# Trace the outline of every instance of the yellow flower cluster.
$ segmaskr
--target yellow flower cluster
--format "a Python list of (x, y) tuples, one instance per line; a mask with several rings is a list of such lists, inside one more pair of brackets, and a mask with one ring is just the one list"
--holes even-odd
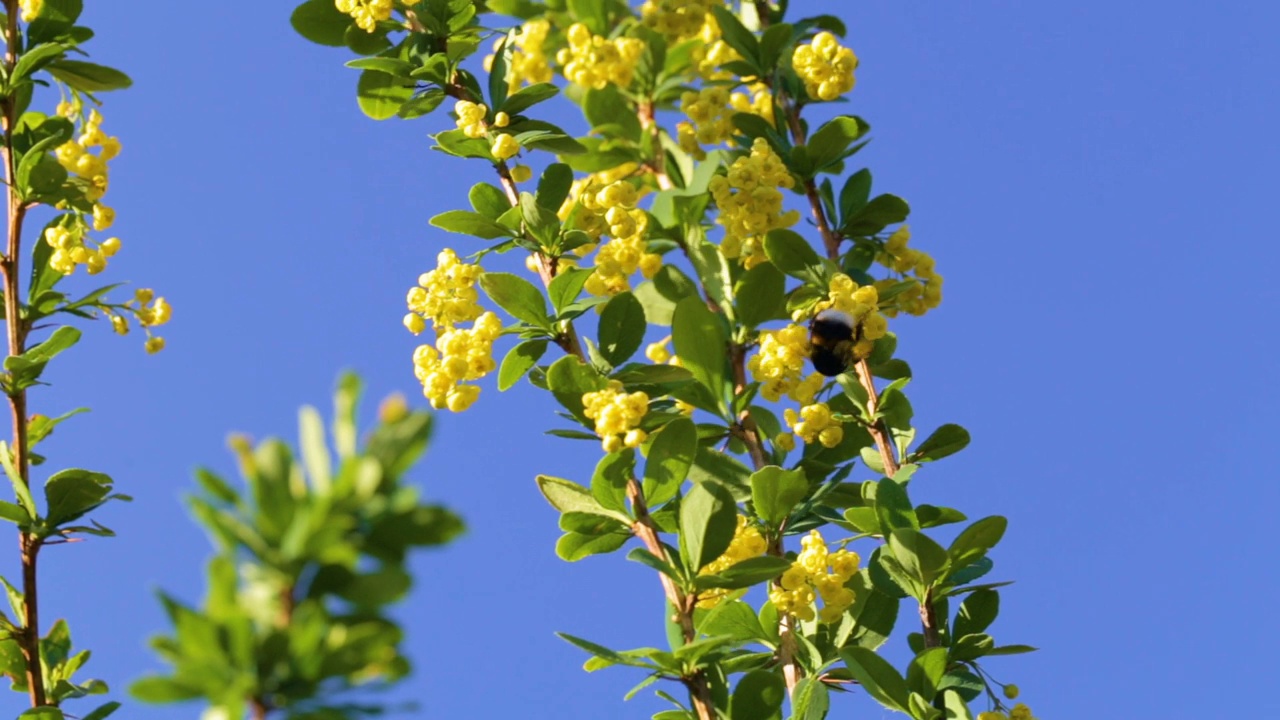
[(642, 392), (625, 393), (622, 383), (611, 380), (608, 387), (599, 391), (589, 392), (583, 395), (584, 414), (595, 421), (595, 432), (601, 438), (604, 451), (608, 453), (617, 452), (624, 447), (636, 448), (646, 440), (647, 434), (637, 427), (648, 410), (649, 396)]
[(853, 354), (858, 358), (865, 358), (870, 354), (874, 346), (874, 341), (884, 336), (887, 332), (888, 325), (885, 316), (878, 311), (879, 299), (877, 288), (872, 285), (860, 286), (848, 276), (837, 272), (830, 281), (828, 299), (815, 304), (812, 312), (816, 313), (829, 308), (844, 312), (853, 317), (859, 329), (858, 335), (859, 341), (854, 345)]
[(510, 76), (509, 81), (509, 92), (514, 92), (523, 84), (531, 84), (552, 81), (553, 71), (544, 52), (544, 48), (551, 26), (549, 21), (542, 19), (535, 19), (524, 23), (517, 34), (508, 41), (507, 36), (500, 36), (493, 44), (495, 53), (484, 57), (483, 66), (487, 72), (492, 72), (492, 65), (498, 49), (506, 42), (511, 50), (509, 57)]
[(64, 275), (72, 275), (78, 265), (84, 265), (90, 275), (98, 274), (106, 268), (107, 260), (120, 250), (120, 239), (113, 237), (99, 242), (96, 247), (86, 246), (87, 230), (83, 219), (76, 217), (63, 224), (47, 228), (43, 236), (46, 243), (54, 249), (49, 260), (49, 267)]
[(810, 97), (827, 101), (833, 100), (852, 90), (855, 84), (854, 72), (858, 64), (858, 60), (853, 51), (840, 45), (834, 35), (826, 31), (817, 33), (810, 44), (797, 46), (793, 54), (792, 63), (796, 72), (805, 83), (806, 91)]
[(492, 354), (492, 344), (502, 331), (501, 320), (491, 312), (486, 312), (477, 318), (473, 327), (469, 329), (447, 327), (438, 337), (434, 347), (423, 344), (414, 351), (415, 376), (423, 384), (424, 395), (435, 409), (446, 408), (453, 412), (462, 412), (471, 406), (480, 395), (480, 387), (464, 383), (482, 378), (496, 367)]
[[(513, 157), (519, 153), (521, 149), (519, 142), (511, 135), (507, 133), (500, 133), (494, 139), (490, 149), (495, 158), (500, 161), (504, 161)], [(506, 124), (505, 122), (500, 125), (496, 122), (494, 123), (500, 127)]]
[(712, 86), (696, 91), (686, 91), (681, 96), (681, 109), (690, 121), (677, 123), (677, 137), (680, 148), (700, 160), (707, 157), (702, 145), (715, 145), (726, 141), (732, 136), (734, 129), (731, 118), (735, 111), (730, 105), (730, 92), (726, 86)]
[(829, 407), (824, 403), (804, 404), (798, 414), (791, 408), (784, 409), (784, 419), (788, 427), (806, 443), (820, 442), (824, 447), (833, 448), (843, 440), (843, 429), (840, 423), (833, 417)]
[[(151, 328), (169, 323), (173, 309), (164, 297), (156, 297), (152, 289), (137, 289), (133, 299), (124, 304), (123, 308), (133, 314), (148, 336), (144, 346), (147, 352), (153, 354), (165, 348), (165, 340), (161, 337), (152, 335)], [(129, 333), (129, 324), (125, 317), (108, 311), (107, 315), (115, 332), (121, 335)]]
[(390, 19), (393, 4), (392, 0), (335, 0), (335, 5), (338, 10), (353, 17), (360, 28), (370, 33), (374, 32), (378, 22)]
[[(892, 297), (892, 306), (883, 310), (887, 316), (894, 317), (899, 311), (920, 317), (941, 303), (943, 277), (935, 271), (935, 259), (927, 253), (906, 247), (911, 237), (908, 225), (902, 225), (885, 242), (884, 251), (877, 260), (880, 264), (902, 275), (904, 279), (915, 281), (915, 286)], [(882, 289), (897, 284), (894, 279), (885, 279), (875, 284)]]
[(594, 261), (596, 270), (586, 281), (584, 288), (588, 293), (598, 296), (614, 295), (630, 289), (629, 276), (638, 270), (649, 279), (662, 267), (661, 255), (646, 252), (646, 241), (649, 219), (645, 212), (634, 207), (640, 194), (634, 185), (624, 180), (618, 180), (597, 190), (590, 185), (580, 194), (578, 201), (581, 207), (578, 224), (595, 227), (583, 229), (590, 233), (592, 229), (607, 233), (612, 239), (598, 248)]
[(794, 183), (793, 177), (764, 138), (757, 138), (754, 142), (749, 156), (738, 158), (730, 167), (726, 175), (713, 177), (708, 187), (720, 211), (718, 222), (725, 227), (725, 237), (720, 247), (726, 258), (740, 258), (744, 266), (748, 269), (766, 260), (763, 248), (763, 236), (770, 230), (789, 227), (799, 221), (800, 215), (797, 210), (783, 211), (783, 195), (778, 188), (791, 188)]
[(477, 264), (468, 264), (461, 261), (453, 250), (447, 248), (438, 254), (436, 269), (426, 272), (419, 277), (417, 286), (410, 289), (407, 296), (407, 304), (410, 311), (404, 318), (404, 326), (416, 335), (425, 329), (427, 320), (438, 329), (449, 329), (459, 323), (475, 320), (484, 312), (478, 302), (478, 293), (474, 285), (484, 270)]
[[(66, 170), (84, 182), (84, 198), (93, 203), (97, 203), (108, 189), (108, 162), (121, 152), (121, 144), (118, 138), (106, 135), (101, 129), (102, 117), (97, 110), (92, 110), (82, 125), (82, 133), (79, 138), (70, 140), (55, 149), (55, 157)], [(90, 150), (95, 147), (99, 148), (98, 154), (93, 154)]]
[(645, 25), (661, 33), (669, 39), (685, 40), (700, 35), (713, 7), (725, 5), (724, 0), (646, 0), (640, 7), (641, 17)]
[(978, 715), (978, 720), (1037, 720), (1032, 714), (1030, 709), (1026, 704), (1019, 703), (1012, 708), (1007, 715), (1003, 712), (995, 711), (989, 711), (983, 712)]
[(810, 351), (807, 330), (802, 326), (791, 324), (777, 331), (762, 331), (759, 337), (760, 351), (748, 360), (748, 367), (754, 380), (762, 383), (760, 393), (768, 401), (777, 402), (784, 394), (803, 404), (809, 402), (823, 384), (822, 376), (814, 372), (802, 380), (805, 363)]
[[(734, 537), (724, 553), (699, 571), (699, 575), (715, 575), (742, 561), (764, 555), (767, 549), (767, 543), (757, 528), (744, 515), (738, 515)], [(714, 608), (730, 591), (723, 589), (712, 589), (699, 593), (697, 606), (704, 609)]]
[(487, 131), (485, 119), (489, 110), (486, 105), (458, 99), (454, 107), (456, 118), (455, 124), (469, 138), (479, 138), (484, 137)]
[(567, 37), (569, 45), (558, 52), (556, 58), (568, 80), (578, 85), (589, 88), (602, 89), (611, 83), (623, 88), (630, 86), (636, 65), (644, 50), (645, 44), (638, 39), (622, 37), (611, 40), (595, 35), (582, 23), (576, 23), (568, 28)]
[(808, 536), (802, 539), (802, 549), (790, 568), (783, 573), (778, 583), (770, 588), (769, 596), (779, 613), (790, 614), (809, 622), (815, 618), (815, 602), (818, 595), (822, 598), (824, 606), (816, 615), (822, 623), (836, 622), (854, 601), (855, 593), (844, 585), (857, 573), (860, 559), (857, 553), (842, 549), (830, 553), (818, 530), (812, 530)]
[[(608, 231), (608, 224), (605, 219), (605, 209), (595, 200), (602, 189), (610, 185), (630, 177), (640, 168), (637, 162), (627, 162), (613, 168), (595, 173), (574, 181), (566, 198), (558, 212), (558, 217), (563, 221), (568, 221), (572, 214), (574, 221), (573, 226), (598, 239)], [(594, 250), (594, 246), (576, 248), (576, 254), (584, 256)], [(642, 193), (638, 190), (636, 196), (637, 201)]]
[(44, 0), (20, 0), (21, 18), (24, 22), (30, 22), (38, 16), (43, 8)]

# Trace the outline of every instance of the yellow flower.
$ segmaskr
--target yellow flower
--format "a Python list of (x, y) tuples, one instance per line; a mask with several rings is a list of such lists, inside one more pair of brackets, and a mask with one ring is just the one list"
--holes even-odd
[[(739, 513), (734, 536), (728, 548), (718, 557), (699, 571), (699, 575), (715, 575), (744, 560), (764, 555), (767, 550), (767, 543), (757, 527), (751, 524), (747, 518)], [(728, 594), (729, 590), (713, 589), (699, 593), (697, 606), (706, 609), (714, 607)]]
[(670, 340), (669, 336), (660, 341), (650, 344), (646, 347), (645, 354), (650, 361), (656, 364), (665, 364), (671, 359), (672, 354), (667, 346)]
[[(845, 550), (829, 551), (820, 533), (813, 529), (801, 542), (802, 550), (791, 566), (769, 590), (770, 599), (779, 613), (790, 614), (807, 621), (816, 618), (825, 623), (836, 622), (853, 603), (856, 594), (844, 585), (857, 571), (859, 560), (857, 554)], [(814, 612), (817, 598), (822, 598), (824, 607), (818, 612)]]
[(516, 165), (511, 168), (510, 173), (513, 182), (518, 183), (522, 183), (528, 181), (532, 176), (532, 169), (525, 165)]
[(98, 203), (93, 206), (93, 229), (97, 231), (102, 231), (108, 229), (114, 224), (115, 218), (115, 211), (111, 208), (105, 205)]
[(150, 354), (154, 354), (159, 352), (165, 348), (165, 340), (161, 337), (150, 337), (145, 342), (145, 351)]
[(20, 0), (21, 18), (24, 22), (30, 22), (38, 17), (43, 7), (44, 0)]
[(795, 180), (764, 138), (756, 138), (748, 156), (739, 158), (730, 167), (726, 175), (713, 177), (708, 187), (721, 213), (718, 221), (725, 229), (725, 237), (720, 247), (725, 258), (740, 258), (743, 265), (748, 269), (766, 259), (763, 248), (763, 237), (770, 230), (789, 227), (799, 221), (799, 212), (795, 210), (783, 211), (783, 195), (778, 188), (792, 188)]
[(646, 0), (640, 8), (641, 17), (645, 25), (661, 33), (670, 40), (684, 40), (697, 37), (702, 30), (713, 7), (725, 5), (723, 0)]
[[(452, 249), (446, 248), (437, 255), (437, 268), (420, 276), (416, 287), (410, 289), (407, 296), (407, 305), (411, 313), (416, 313), (439, 329), (448, 329), (459, 323), (472, 321), (480, 317), (483, 310), (478, 303), (478, 292), (474, 286), (483, 270), (479, 265), (463, 263)], [(406, 327), (412, 330), (406, 317)]]
[(849, 48), (840, 46), (834, 35), (826, 31), (816, 34), (811, 43), (797, 46), (793, 54), (792, 63), (796, 72), (805, 83), (806, 91), (812, 98), (827, 101), (833, 100), (852, 90), (855, 84), (854, 72), (858, 64), (857, 58)]
[(491, 152), (497, 160), (503, 161), (513, 157), (520, 152), (521, 147), (518, 141), (512, 135), (505, 133), (500, 133), (494, 140), (491, 146)]
[(1011, 700), (1017, 698), (1020, 692), (1018, 686), (1011, 683), (1004, 686), (1002, 691), (1006, 698)]
[(469, 138), (479, 138), (484, 136), (486, 132), (485, 118), (488, 112), (487, 106), (464, 100), (458, 100), (454, 107), (456, 118), (455, 124)]
[(563, 66), (563, 73), (568, 80), (583, 87), (602, 89), (611, 83), (623, 88), (630, 86), (636, 65), (645, 48), (644, 43), (638, 39), (623, 37), (610, 40), (600, 36), (594, 36), (584, 24), (576, 23), (569, 28), (566, 34), (569, 45), (557, 53), (557, 62)]
[(611, 380), (605, 389), (584, 394), (582, 398), (585, 416), (595, 421), (595, 432), (602, 440), (602, 446), (606, 452), (615, 452), (624, 446), (634, 448), (643, 443), (647, 436), (638, 426), (647, 412), (649, 401), (648, 395), (642, 392), (625, 393), (622, 383)]
[(485, 312), (476, 319), (473, 327), (466, 329), (443, 325), (434, 346), (423, 344), (416, 349), (413, 358), (415, 375), (423, 385), (424, 395), (436, 409), (448, 408), (451, 412), (462, 412), (471, 406), (479, 396), (480, 390), (477, 386), (464, 384), (483, 377), (497, 368), (492, 356), (492, 344), (502, 331), (501, 321), (492, 312)]
[(335, 5), (338, 10), (353, 17), (358, 27), (370, 33), (375, 32), (378, 22), (390, 19), (393, 4), (392, 0), (335, 0)]
[(843, 440), (843, 430), (839, 422), (833, 418), (829, 408), (825, 403), (816, 403), (803, 406), (798, 414), (791, 408), (784, 409), (784, 419), (789, 428), (807, 444), (818, 442), (829, 449), (837, 445)]
[(943, 278), (937, 273), (935, 260), (927, 253), (907, 247), (910, 237), (910, 226), (902, 225), (885, 241), (883, 252), (877, 257), (877, 262), (889, 269), (900, 274), (900, 278), (877, 281), (876, 286), (885, 290), (902, 282), (912, 283), (911, 287), (897, 292), (883, 312), (892, 318), (900, 312), (920, 316), (937, 307), (941, 303)]
[(807, 330), (799, 325), (792, 324), (775, 331), (762, 331), (759, 336), (760, 351), (748, 360), (747, 366), (755, 381), (762, 383), (760, 393), (767, 401), (776, 402), (784, 395), (794, 394), (811, 397), (822, 384), (821, 376), (812, 376), (802, 381), (802, 377), (810, 349)]

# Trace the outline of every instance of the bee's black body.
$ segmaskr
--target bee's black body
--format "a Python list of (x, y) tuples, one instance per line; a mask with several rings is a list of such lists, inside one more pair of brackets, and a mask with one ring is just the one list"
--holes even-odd
[(847, 370), (853, 361), (852, 350), (856, 342), (858, 329), (853, 317), (839, 310), (829, 309), (820, 312), (811, 320), (810, 329), (811, 361), (816, 371), (827, 377), (839, 375)]

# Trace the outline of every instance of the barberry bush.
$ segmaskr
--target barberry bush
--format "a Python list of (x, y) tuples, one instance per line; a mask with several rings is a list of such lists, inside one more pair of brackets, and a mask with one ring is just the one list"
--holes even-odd
[[(564, 532), (555, 550), (566, 561), (615, 553), (653, 569), (667, 604), (666, 646), (618, 649), (563, 633), (589, 655), (586, 670), (623, 665), (641, 673), (637, 691), (660, 680), (675, 681), (687, 692), (656, 718), (822, 718), (846, 692), (858, 692), (914, 719), (1031, 717), (1027, 705), (1006, 706), (1019, 692), (991, 677), (988, 660), (1033, 649), (994, 641), (1002, 582), (987, 579), (1007, 520), (924, 503), (936, 462), (965, 448), (970, 435), (954, 423), (919, 432), (908, 393), (912, 369), (896, 352), (898, 335), (941, 304), (943, 280), (929, 254), (912, 246), (905, 200), (873, 189), (871, 172), (856, 161), (869, 136), (868, 122), (847, 112), (859, 65), (840, 17), (792, 17), (786, 1), (648, 0), (637, 7), (618, 0), (308, 0), (293, 12), (293, 26), (305, 39), (353, 52), (357, 102), (372, 119), (429, 119), (433, 151), (490, 167), (493, 181), (474, 185), (464, 207), (434, 217), (435, 228), (488, 242), (474, 253), (444, 248), (408, 294), (407, 330), (429, 338), (412, 353), (413, 369), (431, 406), (460, 413), (479, 400), (491, 374), (501, 392), (522, 381), (546, 390), (559, 411), (556, 438), (587, 441), (603, 452), (592, 478), (536, 477)], [(578, 138), (546, 118), (552, 100), (580, 111), (590, 132)], [(530, 276), (482, 269), (490, 253), (523, 253)], [(911, 657), (901, 668), (881, 654), (896, 629)]]
[(391, 396), (380, 406), (378, 423), (361, 442), (356, 422), (360, 381), (348, 374), (339, 383), (329, 437), (318, 410), (304, 406), (299, 417), (299, 453), (273, 438), (257, 444), (238, 434), (230, 440), (245, 487), (242, 491), (209, 469), (195, 474), (201, 491), (189, 498), (190, 513), (207, 531), (216, 549), (208, 565), (207, 595), (198, 607), (161, 592), (161, 599), (173, 628), (169, 634), (154, 638), (151, 645), (172, 670), (140, 679), (130, 688), (137, 699), (151, 703), (202, 702), (208, 720), (283, 715), (300, 720), (334, 720), (383, 714), (388, 708), (371, 692), (392, 686), (409, 674), (410, 664), (401, 651), (402, 630), (387, 611), (406, 596), (413, 582), (406, 564), (413, 549), (447, 543), (464, 529), (461, 520), (444, 507), (423, 502), (418, 488), (405, 482), (407, 473), (427, 447), (432, 417), (424, 411), (409, 411), (403, 396)]
[[(107, 299), (120, 285), (81, 284), (75, 275), (99, 276), (122, 247), (120, 239), (108, 236), (117, 214), (108, 203), (110, 166), (123, 149), (120, 139), (107, 133), (100, 94), (129, 87), (130, 78), (118, 70), (86, 60), (93, 30), (78, 23), (82, 0), (5, 0), (0, 25), (5, 50), (0, 65), (0, 159), (5, 177), (6, 233), (0, 260), (7, 347), (0, 384), (10, 410), (11, 442), (0, 442), (0, 460), (16, 501), (0, 501), (0, 519), (18, 526), (21, 578), (2, 579), (13, 616), (0, 611), (0, 671), (31, 705), (21, 718), (61, 719), (67, 702), (108, 692), (105, 682), (79, 677), (91, 652), (74, 649), (66, 620), (43, 624), (40, 617), (39, 562), (53, 547), (114, 534), (90, 515), (109, 500), (128, 500), (107, 474), (83, 468), (62, 468), (40, 452), (40, 443), (85, 408), (61, 408), (39, 413), (32, 406), (31, 390), (46, 383), (50, 363), (80, 342), (85, 321), (106, 319), (115, 332), (126, 335), (133, 323), (143, 328), (147, 353), (161, 351), (165, 342), (151, 331), (169, 321), (172, 307), (150, 289), (139, 289), (124, 303)], [(76, 707), (74, 717), (99, 720), (115, 712), (118, 702)]]

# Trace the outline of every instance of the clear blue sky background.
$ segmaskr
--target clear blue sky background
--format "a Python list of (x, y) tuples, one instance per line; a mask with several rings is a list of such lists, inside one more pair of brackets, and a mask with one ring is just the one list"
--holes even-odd
[[(1018, 581), (1006, 594), (996, 640), (1038, 645), (1042, 652), (990, 663), (1045, 718), (1279, 717), (1272, 599), (1280, 589), (1272, 530), (1279, 495), (1268, 456), (1277, 431), (1275, 229), (1266, 209), (1274, 206), (1280, 11), (1273, 3), (1123, 3), (1083, 0), (1071, 3), (793, 3), (844, 15), (862, 63), (851, 108), (873, 125), (875, 141), (862, 155), (879, 187), (910, 199), (915, 242), (934, 253), (947, 280), (946, 300), (935, 315), (896, 324), (917, 378), (910, 389), (920, 425), (963, 422), (976, 438), (970, 450), (927, 471), (915, 498), (1012, 519), (994, 574)], [(338, 370), (354, 367), (367, 377), (374, 400), (396, 389), (418, 397), (409, 357), (416, 341), (400, 327), (404, 293), (444, 243), (468, 243), (428, 227), (429, 216), (460, 205), (483, 168), (427, 151), (427, 138), (448, 119), (376, 123), (358, 113), (344, 53), (309, 45), (288, 27), (291, 4), (134, 2), (88, 2), (95, 58), (131, 72), (136, 89), (108, 97), (106, 129), (125, 141), (110, 190), (125, 248), (106, 276), (157, 287), (176, 307), (164, 354), (144, 357), (140, 337), (114, 338), (102, 324), (50, 374), (55, 387), (35, 391), (32, 410), (51, 413), (88, 403), (95, 412), (60, 430), (50, 449), (55, 463), (110, 471), (138, 501), (100, 513), (121, 537), (48, 550), (41, 563), (46, 619), (68, 616), (78, 645), (95, 650), (89, 673), (109, 680), (121, 700), (128, 680), (159, 667), (143, 640), (165, 626), (152, 589), (199, 598), (209, 545), (179, 504), (197, 463), (232, 469), (223, 441), (230, 430), (294, 437), (298, 405), (326, 405)], [(502, 396), (488, 383), (480, 404), (463, 416), (441, 416), (435, 443), (416, 476), (429, 494), (465, 514), (471, 530), (458, 544), (418, 557), (419, 585), (401, 611), (418, 673), (396, 697), (420, 699), (424, 717), (646, 718), (650, 699), (620, 705), (620, 696), (638, 677), (624, 670), (585, 675), (580, 653), (552, 636), (561, 629), (618, 647), (662, 643), (659, 586), (649, 572), (614, 555), (570, 565), (555, 559), (556, 517), (532, 485), (538, 471), (583, 479), (596, 456), (587, 446), (541, 435), (553, 420), (551, 399), (525, 386)], [(144, 708), (130, 702), (122, 718), (194, 717), (195, 707)], [(833, 717), (889, 715), (851, 699)], [(0, 572), (16, 575), (16, 548), (0, 554)], [(0, 715), (17, 714), (20, 698), (0, 694)]]

